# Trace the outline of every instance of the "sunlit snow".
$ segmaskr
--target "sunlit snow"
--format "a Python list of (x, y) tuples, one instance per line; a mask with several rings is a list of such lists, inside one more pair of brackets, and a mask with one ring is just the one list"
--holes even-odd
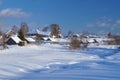
[(119, 70), (120, 62), (120, 53), (119, 49), (116, 48), (116, 46), (108, 47), (110, 46), (102, 46), (98, 47), (94, 46), (89, 46), (87, 49), (83, 50), (71, 50), (61, 45), (55, 44), (51, 44), (45, 43), (47, 44), (35, 45), (29, 45), (21, 47), (19, 46), (9, 46), (9, 48), (4, 50), (1, 50), (0, 53), (0, 79), (7, 80), (21, 80), (23, 79), (28, 80), (26, 79), (33, 80), (40, 80), (38, 79), (45, 80), (89, 80), (99, 80), (97, 79), (104, 80), (118, 80), (120, 79), (119, 74), (120, 76), (120, 68)]

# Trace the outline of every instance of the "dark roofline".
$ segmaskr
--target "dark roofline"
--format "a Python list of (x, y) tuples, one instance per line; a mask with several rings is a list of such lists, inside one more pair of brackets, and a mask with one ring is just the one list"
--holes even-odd
[(25, 36), (35, 36), (40, 35), (42, 37), (47, 37), (49, 36), (45, 35), (34, 33), (30, 33)]

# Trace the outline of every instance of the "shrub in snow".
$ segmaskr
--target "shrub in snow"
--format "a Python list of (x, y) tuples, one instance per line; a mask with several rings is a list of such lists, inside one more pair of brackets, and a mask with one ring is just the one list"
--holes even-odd
[(89, 43), (84, 43), (80, 40), (75, 37), (76, 38), (72, 38), (70, 44), (70, 49), (82, 49), (87, 48), (88, 44)]

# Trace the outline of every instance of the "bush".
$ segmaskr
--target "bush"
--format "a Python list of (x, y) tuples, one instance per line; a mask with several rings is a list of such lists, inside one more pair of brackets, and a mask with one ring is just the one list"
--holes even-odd
[(72, 38), (74, 39), (71, 39), (70, 47), (71, 49), (75, 49), (80, 48), (80, 41), (76, 38)]
[(79, 40), (76, 38), (72, 38), (70, 44), (70, 49), (83, 49), (87, 48), (88, 44), (89, 43), (84, 43), (80, 40)]

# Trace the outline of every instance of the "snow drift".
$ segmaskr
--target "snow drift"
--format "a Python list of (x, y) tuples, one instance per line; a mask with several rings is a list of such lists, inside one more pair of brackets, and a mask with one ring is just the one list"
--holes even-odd
[[(86, 80), (95, 80), (98, 78), (100, 78), (102, 80), (108, 80), (106, 79), (116, 80), (120, 78), (118, 75), (120, 74), (120, 70), (119, 69), (116, 65), (120, 65), (119, 60), (119, 55), (120, 53), (118, 49), (108, 48), (89, 47), (88, 49), (82, 50), (72, 50), (74, 51), (67, 49), (67, 48), (60, 45), (54, 44), (55, 45), (49, 44), (43, 44), (39, 46), (35, 45), (31, 45), (22, 47), (18, 46), (9, 46), (9, 49), (3, 50), (0, 51), (0, 79), (6, 80), (14, 80), (29, 79), (34, 80), (38, 79), (49, 80), (67, 80), (65, 79), (72, 80), (81, 80), (79, 79)], [(111, 65), (112, 63), (115, 64), (115, 65)], [(115, 72), (115, 71), (119, 71), (119, 72)], [(103, 75), (106, 74), (105, 76)]]

